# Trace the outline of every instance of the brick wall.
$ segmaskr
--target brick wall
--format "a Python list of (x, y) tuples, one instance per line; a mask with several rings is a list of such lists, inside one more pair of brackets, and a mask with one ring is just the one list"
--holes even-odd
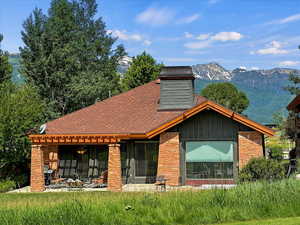
[(113, 191), (121, 191), (122, 189), (121, 167), (120, 147), (120, 145), (118, 144), (110, 144), (109, 146), (109, 150), (108, 169), (108, 190)]
[(240, 169), (245, 166), (250, 159), (253, 158), (263, 157), (263, 140), (262, 135), (258, 132), (254, 131), (246, 132), (242, 131), (244, 132), (239, 132), (239, 167)]
[(55, 171), (58, 169), (58, 146), (54, 145), (49, 145), (47, 149), (45, 149), (43, 153), (44, 159), (44, 163), (45, 165), (49, 165), (49, 169), (51, 169)]
[(157, 176), (164, 175), (167, 180), (167, 184), (169, 185), (176, 186), (180, 185), (179, 179), (180, 177), (180, 149), (179, 136), (178, 132), (165, 132), (160, 135), (159, 156), (158, 161)]
[(32, 145), (31, 154), (31, 176), (30, 180), (31, 192), (41, 192), (45, 190), (44, 175), (43, 171), (44, 163), (43, 151), (46, 150), (47, 152), (47, 146), (37, 145)]

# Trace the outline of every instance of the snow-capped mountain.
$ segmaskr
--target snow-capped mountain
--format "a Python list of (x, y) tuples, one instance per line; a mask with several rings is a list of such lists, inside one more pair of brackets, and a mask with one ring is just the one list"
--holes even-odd
[(228, 80), (228, 81), (232, 79), (232, 75), (231, 72), (225, 69), (217, 63), (213, 63), (215, 62), (206, 64), (201, 64), (193, 65), (192, 67), (194, 74), (196, 77), (196, 78), (208, 80)]

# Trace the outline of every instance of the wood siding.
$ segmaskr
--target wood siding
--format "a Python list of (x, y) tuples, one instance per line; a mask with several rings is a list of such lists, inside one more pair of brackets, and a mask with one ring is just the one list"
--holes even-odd
[(160, 83), (160, 104), (159, 109), (161, 110), (172, 109), (185, 109), (190, 108), (193, 106), (194, 102), (193, 84), (193, 80), (161, 80)]
[(234, 177), (237, 178), (238, 170), (238, 139), (239, 123), (216, 112), (212, 110), (208, 110), (201, 112), (180, 124), (170, 130), (179, 131), (180, 135), (181, 153), (181, 183), (184, 184), (186, 183), (186, 159), (185, 161), (186, 153), (186, 141), (209, 141), (207, 140), (216, 141), (234, 141), (234, 168), (233, 166), (234, 173)]

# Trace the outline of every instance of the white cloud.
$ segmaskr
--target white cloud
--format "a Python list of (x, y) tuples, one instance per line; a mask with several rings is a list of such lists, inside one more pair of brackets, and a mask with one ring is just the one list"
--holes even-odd
[(210, 34), (201, 34), (197, 36), (196, 39), (199, 40), (205, 40), (209, 38), (210, 36)]
[(216, 40), (224, 42), (227, 41), (235, 41), (240, 40), (243, 36), (243, 35), (237, 32), (220, 32), (216, 34), (212, 37), (212, 40)]
[(296, 14), (291, 16), (290, 16), (277, 21), (277, 23), (282, 24), (283, 24), (296, 21), (300, 20), (300, 14)]
[(144, 40), (143, 44), (144, 42), (144, 45), (148, 46), (152, 44), (153, 43), (149, 40)]
[(152, 44), (152, 42), (151, 41), (144, 38), (143, 35), (135, 33), (134, 34), (130, 34), (125, 30), (121, 30), (115, 29), (117, 30), (107, 30), (107, 33), (112, 35), (113, 37), (117, 37), (118, 39), (126, 41), (130, 41), (143, 42), (143, 44), (148, 46)]
[(259, 70), (259, 68), (257, 67), (252, 67), (249, 69), (254, 70)]
[(275, 48), (273, 47), (270, 48), (260, 49), (256, 51), (257, 54), (266, 55), (271, 54), (275, 55), (282, 54), (287, 54), (288, 52), (287, 50)]
[(272, 41), (272, 42), (266, 45), (266, 48), (263, 48), (256, 51), (251, 51), (250, 54), (254, 54), (267, 55), (269, 54), (274, 55), (285, 54), (289, 53), (289, 51), (284, 49), (282, 49), (282, 44), (280, 42), (276, 41)]
[(248, 69), (244, 66), (240, 66), (239, 69), (246, 70)]
[(200, 18), (200, 15), (198, 14), (193, 14), (193, 15), (179, 19), (177, 23), (178, 24), (188, 24), (193, 22)]
[(185, 37), (188, 38), (192, 38), (197, 40), (201, 40), (202, 41), (189, 42), (184, 44), (184, 47), (191, 49), (199, 49), (211, 47), (211, 45), (213, 42), (222, 41), (220, 42), (231, 41), (235, 41), (240, 40), (243, 36), (243, 35), (237, 32), (220, 32), (212, 36), (208, 33), (204, 34), (200, 34), (197, 36), (194, 35), (188, 32), (185, 32)]
[(106, 32), (112, 34), (113, 37), (116, 37), (120, 39), (120, 40), (124, 40), (129, 41), (129, 40), (136, 41), (142, 41), (143, 37), (139, 34), (127, 34), (129, 33), (125, 30), (121, 31), (122, 30), (109, 30)]
[(197, 60), (193, 58), (165, 58), (164, 60), (168, 62), (191, 62)]
[(191, 49), (200, 49), (207, 48), (211, 46), (211, 41), (200, 41), (198, 42), (189, 42), (184, 44), (184, 47)]
[(277, 64), (280, 66), (295, 66), (300, 64), (300, 61), (292, 61), (286, 60), (288, 61), (282, 61)]
[(174, 16), (174, 12), (171, 10), (167, 8), (155, 8), (151, 7), (149, 8), (137, 15), (136, 20), (137, 22), (154, 26), (159, 26), (167, 24), (172, 20)]
[(194, 35), (188, 32), (184, 32), (184, 37), (187, 38), (193, 38), (194, 36)]

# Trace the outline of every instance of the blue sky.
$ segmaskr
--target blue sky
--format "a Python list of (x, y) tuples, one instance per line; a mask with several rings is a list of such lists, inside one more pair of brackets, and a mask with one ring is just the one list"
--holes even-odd
[[(300, 0), (187, 0), (183, 1), (167, 0), (160, 1), (140, 0), (97, 0), (99, 5), (98, 14), (106, 22), (108, 30), (115, 36), (119, 37), (118, 43), (122, 43), (130, 56), (134, 56), (145, 50), (151, 54), (157, 61), (162, 62), (166, 65), (189, 65), (201, 63), (217, 62), (229, 70), (238, 67), (245, 67), (249, 69), (266, 69), (276, 67), (288, 67), (300, 69), (300, 52), (297, 48), (300, 43)], [(1, 47), (11, 52), (18, 52), (18, 48), (23, 45), (21, 38), (22, 23), (29, 15), (35, 7), (42, 8), (46, 12), (50, 4), (50, 0), (5, 0), (0, 9), (0, 32), (5, 36)]]

